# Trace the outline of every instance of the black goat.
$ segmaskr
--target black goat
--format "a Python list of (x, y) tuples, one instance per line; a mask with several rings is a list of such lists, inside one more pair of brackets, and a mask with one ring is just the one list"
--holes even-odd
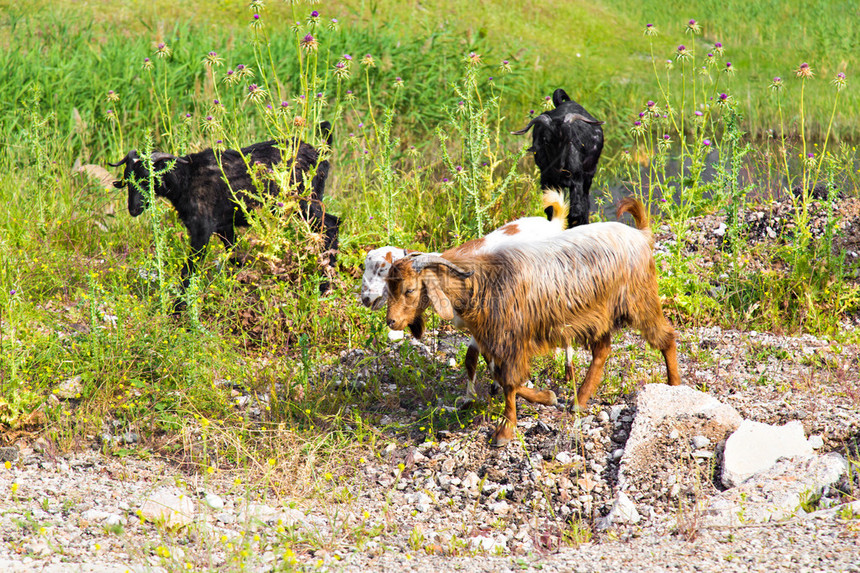
[(533, 127), (533, 144), (530, 150), (534, 152), (535, 162), (541, 173), (541, 189), (565, 189), (569, 206), (568, 228), (589, 223), (589, 193), (603, 146), (604, 141), (601, 121), (597, 120), (579, 104), (571, 100), (564, 90), (559, 87), (551, 97), (556, 108), (543, 113), (532, 119), (524, 129), (512, 133), (516, 135), (523, 135)]
[[(313, 172), (310, 198), (299, 198), (299, 212), (316, 233), (325, 233), (324, 245), (329, 266), (335, 268), (338, 243), (339, 218), (325, 211), (322, 201), (330, 165), (328, 160), (319, 161), (319, 150), (304, 142), (279, 142), (272, 140), (251, 145), (239, 151), (227, 150), (216, 153), (210, 149), (180, 157), (157, 151), (152, 153), (151, 163), (155, 172), (161, 172), (174, 161), (173, 168), (156, 179), (155, 196), (163, 197), (170, 201), (189, 233), (191, 251), (182, 271), (182, 290), (187, 289), (196, 261), (202, 257), (212, 235), (217, 233), (228, 250), (235, 244), (235, 226), (249, 226), (245, 213), (238, 201), (242, 201), (248, 210), (260, 205), (248, 192), (257, 188), (247, 168), (257, 165), (266, 170), (281, 162), (284, 148), (295, 153), (292, 163), (292, 182), (299, 196), (304, 194), (304, 174)], [(145, 163), (133, 149), (120, 162), (108, 164), (114, 167), (125, 165), (123, 179), (112, 183), (117, 188), (128, 187), (128, 210), (132, 217), (138, 216), (149, 206), (144, 191), (149, 186), (150, 174)], [(281, 190), (272, 178), (262, 177), (262, 192), (275, 197)], [(331, 124), (322, 121), (320, 128), (329, 145), (331, 141)], [(329, 288), (326, 280), (321, 286), (323, 291)]]

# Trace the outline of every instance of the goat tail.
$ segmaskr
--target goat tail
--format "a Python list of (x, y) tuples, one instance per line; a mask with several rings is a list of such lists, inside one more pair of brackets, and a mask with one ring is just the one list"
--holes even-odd
[(560, 225), (559, 231), (563, 231), (567, 226), (567, 219), (569, 211), (569, 204), (565, 199), (563, 193), (554, 189), (550, 189), (543, 192), (542, 201), (544, 210), (549, 221), (556, 222)]
[(616, 217), (619, 221), (625, 213), (629, 213), (633, 217), (637, 229), (641, 231), (648, 236), (650, 242), (653, 243), (653, 239), (650, 227), (650, 220), (649, 215), (643, 204), (639, 200), (630, 197), (626, 197), (619, 202), (616, 212)]

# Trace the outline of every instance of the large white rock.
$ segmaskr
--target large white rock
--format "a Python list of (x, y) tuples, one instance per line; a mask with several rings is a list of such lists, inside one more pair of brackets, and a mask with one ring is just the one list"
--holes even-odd
[(193, 521), (195, 513), (195, 506), (193, 501), (189, 496), (167, 488), (161, 488), (152, 493), (141, 506), (141, 516), (149, 520), (170, 528), (175, 527), (181, 527), (189, 524)]
[(722, 474), (722, 482), (727, 487), (734, 487), (758, 472), (768, 469), (781, 457), (808, 456), (813, 454), (813, 449), (805, 437), (802, 424), (798, 421), (793, 421), (781, 426), (774, 426), (745, 419), (727, 441), (725, 447)]
[[(667, 457), (659, 444), (663, 433), (672, 428), (670, 438), (677, 440), (683, 433), (686, 444), (692, 437), (709, 435), (715, 442), (723, 439), (741, 424), (742, 418), (734, 408), (721, 402), (707, 394), (687, 386), (669, 386), (665, 384), (646, 384), (637, 397), (636, 415), (621, 460), (619, 471), (619, 489), (623, 491), (636, 486), (629, 483), (634, 476), (653, 466), (656, 460)], [(678, 450), (677, 445), (671, 449)]]
[(837, 482), (847, 469), (848, 463), (839, 453), (833, 453), (826, 455), (815, 455), (781, 460), (764, 471), (754, 475), (739, 485), (723, 492), (712, 498), (703, 513), (702, 522), (708, 526), (735, 526), (750, 523), (760, 523), (785, 519), (802, 512), (801, 504), (804, 498), (821, 493), (823, 488)]

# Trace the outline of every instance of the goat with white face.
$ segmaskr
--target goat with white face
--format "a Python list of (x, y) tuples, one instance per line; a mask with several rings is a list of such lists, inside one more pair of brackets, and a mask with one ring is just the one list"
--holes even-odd
[(652, 345), (663, 352), (669, 385), (680, 385), (674, 330), (664, 316), (657, 290), (656, 269), (652, 252), (652, 240), (646, 212), (640, 202), (628, 199), (619, 204), (618, 216), (631, 212), (639, 230), (620, 223), (597, 223), (568, 230), (560, 235), (527, 244), (510, 245), (487, 254), (446, 256), (423, 255), (404, 258), (392, 265), (387, 281), (389, 294), (387, 320), (393, 330), (409, 326), (415, 336), (423, 333), (423, 311), (430, 306), (444, 319), (459, 317), (473, 336), (482, 354), (495, 362), (494, 378), (505, 392), (504, 416), (494, 435), (493, 444), (500, 447), (511, 441), (517, 421), (516, 396), (541, 404), (555, 404), (555, 393), (524, 388), (529, 372), (531, 358), (576, 340), (591, 349), (593, 359), (577, 394), (577, 406), (583, 409), (602, 378), (603, 367), (610, 350), (611, 333), (624, 326), (634, 327)]
[[(547, 217), (524, 217), (508, 223), (482, 238), (473, 240), (444, 252), (440, 256), (471, 253), (477, 254), (491, 252), (506, 245), (531, 241), (556, 235), (564, 231), (566, 223), (567, 206), (560, 193), (551, 191), (544, 193), (543, 202)], [(368, 252), (365, 262), (365, 269), (362, 279), (360, 299), (363, 305), (374, 310), (382, 308), (388, 297), (386, 281), (390, 268), (396, 261), (416, 252), (397, 247), (385, 246)], [(475, 384), (477, 373), (477, 364), (480, 352), (473, 337), (469, 343), (464, 362), (467, 378), (466, 395), (457, 399), (457, 404), (462, 407), (468, 404), (476, 398)], [(565, 352), (565, 378), (569, 381), (573, 378), (572, 360), (573, 352), (571, 347), (566, 347)], [(436, 256), (440, 253), (429, 253)], [(455, 325), (459, 325), (455, 317)]]

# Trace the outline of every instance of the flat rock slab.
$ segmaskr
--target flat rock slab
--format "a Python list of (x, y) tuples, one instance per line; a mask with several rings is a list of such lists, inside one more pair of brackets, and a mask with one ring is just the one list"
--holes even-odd
[(781, 460), (766, 470), (751, 477), (738, 486), (721, 493), (711, 499), (702, 516), (703, 524), (710, 526), (733, 526), (783, 520), (803, 512), (800, 506), (804, 498), (821, 493), (822, 489), (837, 482), (847, 469), (848, 463), (839, 453), (833, 453), (821, 456), (815, 455)]
[(643, 497), (666, 495), (666, 489), (674, 489), (676, 497), (680, 491), (691, 491), (695, 484), (709, 481), (708, 472), (715, 447), (741, 424), (742, 418), (736, 410), (707, 394), (686, 386), (670, 386), (663, 384), (648, 384), (638, 393), (636, 413), (619, 468), (619, 490), (632, 495), (635, 491), (641, 502)]
[(748, 420), (744, 420), (738, 428), (727, 440), (724, 453), (722, 476), (723, 485), (727, 487), (737, 486), (753, 475), (772, 466), (780, 457), (811, 456), (814, 450), (805, 437), (803, 425), (798, 421), (792, 421), (780, 427)]

